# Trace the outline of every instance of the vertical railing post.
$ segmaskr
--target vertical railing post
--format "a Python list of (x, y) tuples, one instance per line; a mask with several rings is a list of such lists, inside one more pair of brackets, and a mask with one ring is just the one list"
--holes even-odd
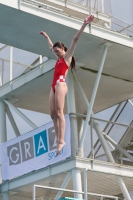
[(97, 0), (95, 0), (94, 5), (94, 9), (96, 12), (96, 6)]
[(18, 9), (21, 9), (21, 0), (18, 0)]
[(122, 166), (123, 164), (123, 155), (121, 151), (120, 153), (120, 159)]
[(2, 81), (2, 85), (3, 85), (4, 77), (4, 60), (2, 60), (2, 72), (1, 70), (2, 74), (1, 78), (3, 79), (1, 79)]
[(101, 3), (102, 9), (103, 14), (104, 12), (104, 0), (100, 0), (103, 2)]
[(42, 55), (40, 55), (39, 60), (40, 65), (42, 62)]
[(10, 46), (10, 81), (12, 81), (13, 77), (13, 48), (14, 47)]
[(1, 75), (1, 87), (3, 85), (3, 81), (4, 69), (4, 60), (2, 58), (2, 62)]
[(89, 0), (89, 15), (93, 14), (92, 13), (92, 0)]
[[(89, 0), (89, 15), (93, 14), (92, 13), (92, 0)], [(91, 28), (92, 26), (90, 22), (89, 27), (89, 33), (91, 33)]]
[(0, 143), (6, 142), (7, 140), (6, 125), (6, 112), (5, 103), (2, 101), (0, 101)]
[(91, 117), (90, 122), (90, 128), (91, 142), (91, 157), (94, 161), (94, 150), (93, 137), (93, 119)]
[(35, 194), (35, 185), (33, 185), (32, 190), (32, 195), (33, 199), (31, 200), (35, 200), (36, 195)]
[(84, 172), (84, 200), (88, 200), (87, 195), (87, 172), (85, 167)]
[(0, 80), (0, 86), (2, 86), (2, 71), (1, 69)]
[[(83, 129), (83, 122), (82, 118), (78, 117), (77, 118), (77, 124), (78, 138), (78, 143), (79, 143), (82, 135)], [(80, 154), (79, 156), (82, 157), (84, 157), (84, 145), (81, 149)]]

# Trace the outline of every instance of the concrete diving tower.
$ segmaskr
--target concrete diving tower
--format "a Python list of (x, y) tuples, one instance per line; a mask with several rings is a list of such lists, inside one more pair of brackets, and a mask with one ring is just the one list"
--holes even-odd
[[(111, 152), (106, 142), (107, 136), (102, 132), (98, 123), (94, 118), (94, 113), (101, 111), (116, 104), (118, 104), (133, 97), (132, 89), (133, 83), (132, 65), (133, 57), (133, 42), (132, 38), (113, 31), (109, 29), (110, 23), (110, 16), (103, 14), (99, 14), (92, 10), (92, 12), (95, 16), (95, 20), (93, 24), (87, 27), (78, 42), (75, 52), (76, 66), (76, 70), (73, 74), (69, 71), (67, 79), (68, 87), (69, 88), (64, 112), (70, 114), (71, 140), (71, 157), (63, 161), (50, 166), (7, 181), (3, 181), (0, 186), (1, 192), (0, 200), (17, 200), (25, 199), (27, 200), (32, 198), (32, 184), (38, 184), (48, 186), (48, 185), (65, 188), (73, 189), (79, 191), (83, 191), (83, 170), (87, 178), (94, 177), (94, 171), (97, 178), (91, 189), (97, 193), (96, 188), (101, 184), (97, 180), (104, 177), (103, 182), (109, 180), (108, 184), (113, 186), (109, 194), (107, 192), (108, 188), (104, 187), (98, 193), (106, 194), (114, 196), (120, 196), (124, 199), (131, 200), (129, 193), (132, 189), (132, 183), (129, 185), (124, 182), (126, 178), (132, 180), (133, 169), (129, 166), (125, 166), (120, 164), (116, 164)], [(46, 40), (37, 33), (42, 30), (47, 32), (53, 42), (61, 41), (68, 47), (73, 37), (82, 24), (84, 18), (90, 11), (68, 1), (66, 6), (65, 2), (53, 1), (25, 1), (27, 0), (17, 1), (14, 0), (14, 4), (4, 1), (0, 1), (0, 22), (1, 26), (0, 41), (2, 43), (48, 57), (49, 60), (30, 70), (0, 87), (0, 127), (1, 143), (6, 142), (6, 113), (11, 120), (16, 136), (20, 136), (9, 109), (10, 108), (14, 109), (34, 129), (38, 127), (32, 121), (21, 114), (17, 108), (22, 108), (30, 110), (49, 114), (48, 99), (54, 67), (55, 59), (52, 53), (48, 49)], [(89, 122), (91, 126), (96, 132), (109, 162), (94, 160), (94, 157), (89, 158), (85, 158), (83, 154), (83, 145)], [(133, 161), (133, 157), (123, 148), (118, 144), (114, 144), (117, 149)], [(114, 176), (116, 185), (119, 189), (116, 191), (113, 182), (108, 174)], [(75, 198), (88, 198), (80, 194), (75, 194)], [(132, 138), (132, 134), (128, 134), (127, 144)], [(47, 198), (53, 198), (52, 194), (48, 191)], [(81, 132), (82, 116), (85, 121)], [(63, 195), (58, 193), (56, 197), (58, 199)], [(105, 178), (102, 173), (106, 173)], [(86, 189), (89, 190), (89, 185)]]

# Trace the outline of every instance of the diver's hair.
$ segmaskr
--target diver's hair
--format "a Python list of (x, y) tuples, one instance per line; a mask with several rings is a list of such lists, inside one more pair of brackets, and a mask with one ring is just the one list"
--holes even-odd
[[(65, 53), (68, 49), (64, 46), (64, 44), (60, 42), (56, 42), (53, 46), (53, 49), (55, 47), (62, 48), (63, 46)], [(75, 69), (75, 59), (72, 55), (72, 59), (70, 67), (71, 67), (71, 70)]]

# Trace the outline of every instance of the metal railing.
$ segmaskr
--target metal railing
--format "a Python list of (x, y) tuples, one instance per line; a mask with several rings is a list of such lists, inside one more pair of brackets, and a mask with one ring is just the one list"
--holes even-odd
[[(20, 0), (23, 2), (32, 3), (30, 4), (36, 5), (41, 8), (41, 7), (47, 9), (54, 10), (52, 11), (64, 13), (64, 10), (62, 6), (61, 9), (59, 5), (64, 5), (65, 8), (68, 8), (67, 4), (75, 4), (81, 6), (83, 11), (86, 9), (88, 9), (88, 14), (92, 14), (92, 10), (96, 12), (98, 17), (98, 14), (102, 13), (107, 14), (110, 16), (111, 20), (111, 28), (110, 26), (106, 26), (106, 24), (105, 23), (105, 28), (109, 29), (110, 28), (115, 31), (131, 36), (133, 36), (133, 31), (132, 26), (133, 28), (133, 21), (131, 25), (131, 23), (126, 22), (126, 20), (123, 20), (117, 17), (112, 13), (112, 9), (111, 0), (73, 0), (55, 0), (54, 3), (50, 0), (42, 0), (44, 1), (36, 0)], [(59, 6), (54, 6), (54, 5), (58, 5)], [(125, 7), (125, 11), (126, 13), (126, 9)], [(62, 4), (63, 3), (65, 4)], [(119, 5), (120, 7), (120, 4)]]
[[(133, 113), (133, 107), (130, 101), (126, 101), (117, 106), (116, 110), (115, 110), (110, 119), (111, 120), (102, 119), (94, 117), (91, 117), (88, 125), (88, 129), (84, 143), (84, 157), (86, 157), (90, 158), (94, 160), (95, 159), (106, 161), (108, 161), (108, 159), (99, 140), (97, 136), (95, 128), (93, 127), (93, 123), (99, 123), (99, 126), (104, 137), (108, 144), (109, 149), (112, 153), (113, 156), (116, 163), (128, 165), (129, 163), (126, 163), (126, 161), (130, 162), (130, 166), (131, 165), (133, 165), (133, 155), (132, 157), (133, 151), (133, 147), (131, 144), (130, 147), (127, 143), (127, 147), (123, 148), (119, 143), (121, 142), (122, 138), (124, 138), (130, 129), (133, 129), (133, 116), (132, 111)], [(74, 115), (74, 116), (82, 118), (84, 120), (86, 119), (86, 115), (81, 114), (77, 113), (70, 113), (70, 115)], [(127, 123), (122, 123), (125, 121)], [(117, 156), (116, 158), (116, 154), (118, 154)], [(87, 143), (88, 145), (85, 144)]]
[(118, 33), (123, 33), (128, 35), (133, 36), (133, 28), (132, 30), (133, 24), (131, 24), (113, 15), (112, 11), (111, 0), (105, 0), (107, 1), (103, 0), (67, 0), (70, 2), (76, 3), (85, 7), (89, 7), (91, 4), (91, 9), (92, 9), (99, 13), (101, 12), (102, 13), (106, 13), (110, 15), (111, 19), (111, 29), (120, 32)]
[[(56, 193), (56, 191), (59, 192), (59, 191), (63, 192), (67, 192), (67, 195), (69, 195), (69, 199), (71, 200), (71, 198), (73, 199), (74, 194), (83, 194), (83, 196), (84, 194), (84, 200), (86, 200), (89, 198), (85, 198), (85, 197), (89, 196), (98, 197), (102, 200), (104, 198), (106, 198), (118, 200), (118, 197), (109, 195), (100, 194), (87, 192), (85, 189), (84, 192), (82, 192), (74, 190), (63, 189), (61, 188), (51, 187), (39, 185), (33, 185), (33, 189), (32, 191), (33, 200), (36, 200), (41, 198), (46, 197), (46, 193), (45, 190), (51, 190), (49, 191), (54, 190)], [(47, 197), (47, 199), (56, 200), (60, 200), (55, 198), (54, 199), (54, 195), (51, 191)], [(43, 192), (38, 191), (40, 192), (37, 192), (37, 189), (41, 189), (42, 191)], [(84, 188), (86, 187), (84, 184)]]
[[(23, 74), (26, 73), (31, 70), (44, 64), (48, 61), (50, 60), (47, 57), (46, 61), (42, 62), (42, 58), (37, 57), (39, 58), (31, 65), (28, 65), (18, 62), (13, 61), (12, 56), (13, 58), (13, 47), (10, 47), (11, 51), (10, 49), (10, 59), (0, 58), (0, 87), (6, 84), (7, 83), (12, 81)], [(40, 64), (38, 64), (39, 62), (40, 60)]]

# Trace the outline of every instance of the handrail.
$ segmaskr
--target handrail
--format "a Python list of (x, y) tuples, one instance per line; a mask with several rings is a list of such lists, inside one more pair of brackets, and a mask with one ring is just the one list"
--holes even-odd
[(10, 81), (9, 81), (4, 84), (2, 82), (2, 78), (4, 78), (0, 76), (0, 87), (5, 86), (7, 84), (11, 83), (19, 77), (20, 77), (30, 72), (30, 71), (35, 69), (39, 67), (41, 68), (42, 66), (51, 60), (53, 59), (49, 59), (45, 61), (38, 65), (34, 67), (33, 65), (33, 67), (31, 66), (29, 70), (23, 73), (23, 72), (18, 76)]
[(39, 6), (37, 7), (42, 7), (53, 10), (60, 12), (64, 11), (63, 10), (49, 5), (42, 3), (38, 1), (32, 0), (21, 0), (21, 1), (30, 3), (28, 2), (31, 2), (33, 4)]
[[(47, 189), (61, 191), (75, 193), (81, 194), (85, 194), (85, 192), (78, 191), (74, 190), (71, 190), (59, 188), (46, 186), (38, 185), (33, 185), (33, 200), (37, 199), (35, 197), (35, 187)], [(101, 197), (106, 197), (111, 199), (115, 199), (118, 200), (118, 197), (114, 196), (106, 195), (102, 194), (94, 193), (87, 192), (87, 195), (89, 195)]]
[[(113, 124), (120, 125), (121, 126), (133, 128), (133, 126), (131, 125), (123, 124), (111, 121), (105, 120), (98, 118), (90, 117), (90, 119), (97, 120), (98, 121), (107, 122)], [(82, 118), (86, 118), (86, 115), (85, 115), (78, 113), (69, 113), (69, 115), (75, 115)]]

